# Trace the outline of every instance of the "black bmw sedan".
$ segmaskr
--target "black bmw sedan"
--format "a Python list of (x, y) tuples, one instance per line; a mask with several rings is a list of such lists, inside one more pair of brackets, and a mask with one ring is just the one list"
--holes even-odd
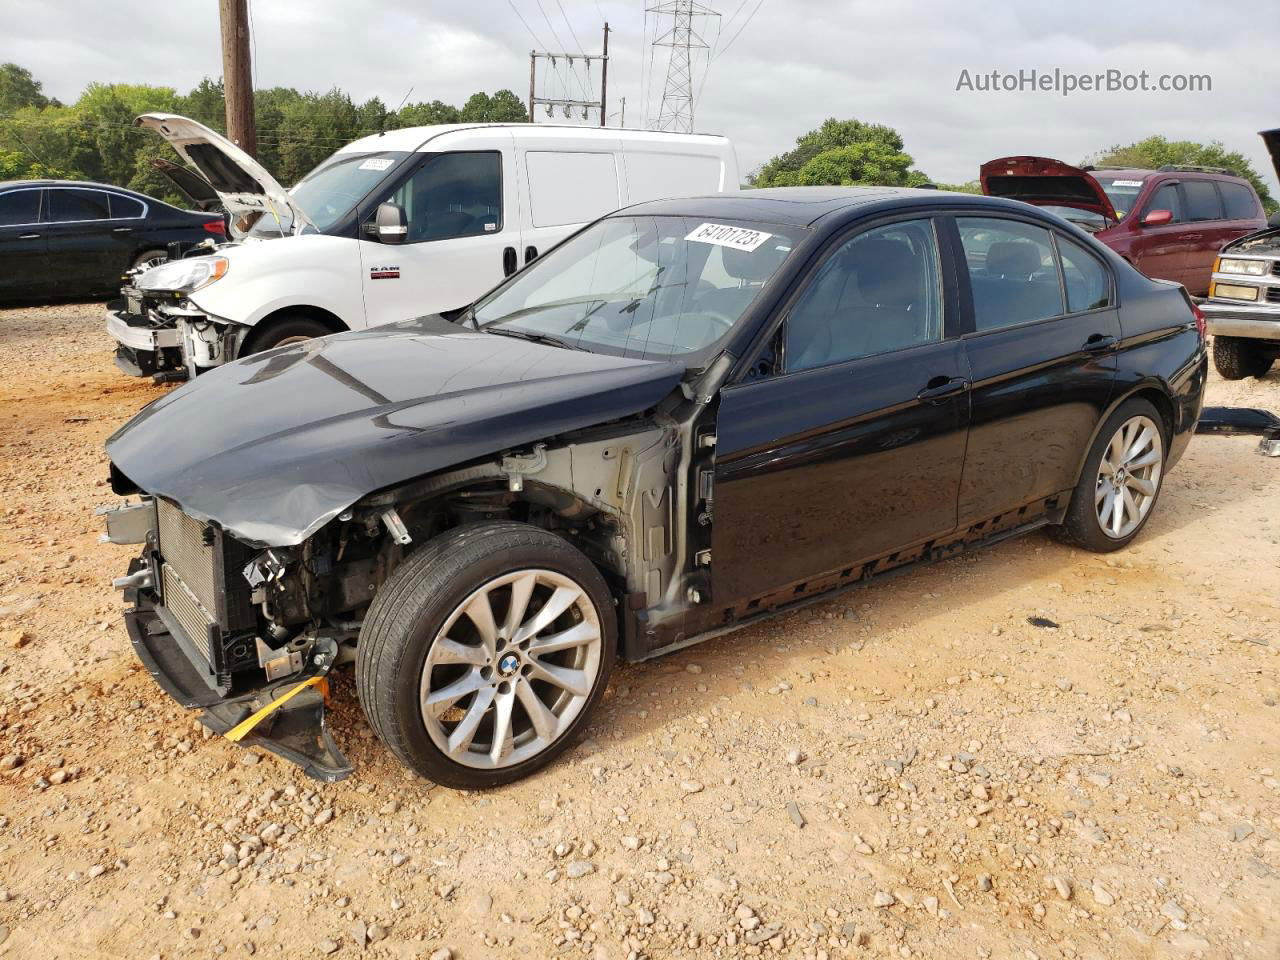
[(77, 181), (0, 181), (0, 302), (117, 294), (122, 274), (132, 267), (164, 255), (170, 242), (196, 243), (209, 238), (224, 239), (226, 225), (220, 214), (189, 212), (124, 188)]
[(1152, 519), (1166, 476), (1186, 450), (1201, 410), (1207, 367), (1202, 319), (1181, 286), (1148, 279), (1077, 227), (1024, 203), (923, 190), (801, 188), (646, 203), (614, 213), (583, 229), (457, 316), (433, 317), (281, 347), (220, 368), (153, 403), (108, 441), (113, 489), (140, 502), (106, 514), (110, 540), (144, 545), (121, 585), (134, 649), (164, 689), (233, 741), (260, 744), (331, 780), (351, 770), (323, 722), (325, 674), (353, 659), (360, 701), (376, 733), (406, 766), (444, 785), (488, 788), (529, 774), (560, 754), (589, 720), (618, 657), (642, 661), (889, 572), (1042, 528), (1091, 552), (1123, 549)]

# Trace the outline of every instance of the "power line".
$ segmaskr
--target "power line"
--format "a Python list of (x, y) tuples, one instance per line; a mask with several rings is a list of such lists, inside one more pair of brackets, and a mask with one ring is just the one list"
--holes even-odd
[(535, 0), (539, 10), (554, 39), (558, 49), (564, 50), (567, 46), (560, 38), (554, 27), (543, 6), (541, 0)]
[(566, 14), (561, 0), (555, 0), (560, 11), (562, 17), (580, 53), (585, 55), (585, 50), (577, 36), (570, 21)]
[(744, 31), (766, 0), (759, 0), (756, 6), (751, 12), (740, 28), (718, 53), (715, 56), (721, 55), (727, 51)]
[(546, 46), (536, 34), (515, 5), (514, 0), (507, 0), (509, 5), (520, 21), (533, 39), (537, 48), (546, 49)]

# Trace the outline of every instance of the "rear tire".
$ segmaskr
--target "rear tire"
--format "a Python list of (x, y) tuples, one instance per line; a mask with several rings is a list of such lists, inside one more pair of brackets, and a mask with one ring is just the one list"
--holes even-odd
[(323, 323), (310, 317), (298, 315), (285, 315), (272, 320), (263, 329), (256, 329), (247, 336), (239, 352), (239, 356), (243, 357), (262, 352), (281, 346), (301, 342), (330, 334), (335, 331)]
[(134, 270), (145, 266), (152, 265), (167, 261), (168, 257), (166, 250), (151, 250), (139, 254), (132, 262), (130, 269)]
[(1059, 539), (1093, 552), (1108, 553), (1125, 547), (1139, 534), (1154, 511), (1163, 483), (1168, 441), (1162, 417), (1151, 403), (1138, 397), (1124, 402), (1109, 417), (1092, 445), (1062, 525), (1050, 531)]
[(362, 626), (356, 653), (356, 681), (360, 702), (375, 733), (404, 765), (438, 784), (461, 789), (491, 788), (520, 779), (549, 764), (575, 741), (603, 694), (616, 656), (617, 628), (613, 599), (598, 569), (579, 551), (559, 536), (523, 523), (499, 522), (463, 526), (434, 538), (405, 560), (377, 593)]
[(1228, 380), (1238, 380), (1250, 377), (1262, 377), (1271, 369), (1274, 359), (1267, 347), (1253, 340), (1237, 337), (1215, 336), (1213, 342), (1213, 355), (1214, 365), (1219, 375)]

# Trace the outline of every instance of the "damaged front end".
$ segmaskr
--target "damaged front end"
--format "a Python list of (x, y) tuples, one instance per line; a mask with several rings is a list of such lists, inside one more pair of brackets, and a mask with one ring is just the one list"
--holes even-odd
[(103, 510), (109, 542), (143, 544), (143, 552), (131, 562), (128, 575), (115, 581), (128, 603), (124, 621), (135, 653), (162, 689), (187, 709), (201, 709), (200, 721), (212, 731), (244, 745), (258, 745), (302, 767), (309, 776), (331, 782), (347, 777), (353, 769), (336, 745), (325, 723), (326, 676), (340, 658), (340, 643), (355, 631), (339, 626), (322, 630), (308, 623), (290, 624), (306, 617), (294, 586), (303, 579), (284, 575), (299, 559), (296, 550), (253, 550), (211, 524), (201, 523), (161, 498), (144, 498), (141, 503)]

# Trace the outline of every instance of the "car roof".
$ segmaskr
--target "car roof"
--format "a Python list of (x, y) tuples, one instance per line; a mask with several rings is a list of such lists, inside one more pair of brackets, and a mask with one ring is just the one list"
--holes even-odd
[(933, 189), (890, 187), (847, 187), (816, 186), (755, 189), (686, 198), (648, 201), (621, 209), (618, 214), (632, 215), (701, 217), (753, 221), (807, 227), (828, 216), (843, 213), (841, 219), (891, 208), (907, 207), (972, 206), (983, 209), (998, 209), (1025, 212), (1028, 205), (1018, 202), (971, 194)]
[(724, 147), (728, 141), (721, 135), (691, 134), (609, 127), (593, 127), (568, 124), (532, 124), (520, 122), (516, 123), (464, 123), (431, 125), (388, 130), (383, 133), (370, 135), (343, 145), (337, 152), (401, 151), (412, 152), (424, 149), (429, 142), (442, 136), (475, 131), (509, 130), (518, 135), (538, 136), (549, 134), (587, 141), (602, 139), (627, 143), (656, 143), (696, 145)]
[(1110, 179), (1145, 179), (1154, 176), (1162, 176), (1179, 179), (1203, 178), (1208, 179), (1227, 179), (1248, 184), (1248, 180), (1239, 174), (1214, 170), (1172, 169), (1168, 170), (1141, 168), (1105, 168), (1082, 168), (1100, 182)]
[(21, 180), (0, 181), (0, 190), (16, 187), (32, 188), (37, 187), (75, 187), (108, 190), (121, 193), (149, 201), (154, 201), (154, 199), (131, 189), (115, 185), (91, 181), (39, 179)]

